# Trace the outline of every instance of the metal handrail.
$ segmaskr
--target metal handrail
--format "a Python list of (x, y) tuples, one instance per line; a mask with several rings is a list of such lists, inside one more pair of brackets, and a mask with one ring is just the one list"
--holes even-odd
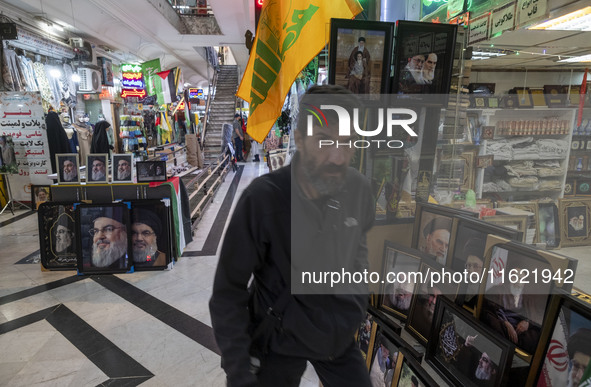
[(214, 97), (213, 91), (216, 87), (217, 83), (218, 75), (217, 71), (215, 71), (213, 76), (212, 85), (209, 89), (207, 100), (203, 122), (203, 126), (200, 139), (200, 145), (203, 150), (204, 145), (207, 126), (208, 124), (209, 114), (211, 107), (211, 102)]

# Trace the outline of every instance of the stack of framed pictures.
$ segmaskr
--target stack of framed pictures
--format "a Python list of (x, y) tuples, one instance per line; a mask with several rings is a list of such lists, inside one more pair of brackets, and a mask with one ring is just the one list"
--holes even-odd
[[(71, 154), (56, 154), (56, 165), (58, 170), (57, 177), (58, 184), (80, 184), (81, 180), (80, 171), (85, 170), (86, 175), (85, 180), (87, 184), (129, 183), (133, 183), (136, 175), (138, 182), (167, 181), (166, 165), (166, 161), (155, 161), (137, 162), (135, 171), (133, 167), (134, 163), (132, 154), (113, 154), (110, 161), (108, 154), (87, 154), (86, 167), (80, 168), (79, 158), (78, 154), (73, 153)], [(109, 179), (109, 172), (110, 171), (111, 179)]]

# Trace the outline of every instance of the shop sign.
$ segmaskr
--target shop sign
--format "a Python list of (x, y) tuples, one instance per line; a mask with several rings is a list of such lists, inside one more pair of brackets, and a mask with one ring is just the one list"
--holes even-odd
[(126, 64), (121, 65), (122, 77), (121, 83), (122, 87), (121, 98), (132, 97), (137, 97), (142, 98), (146, 96), (145, 85), (143, 78), (142, 66), (138, 65)]
[(195, 100), (199, 98), (204, 98), (203, 93), (203, 89), (201, 88), (189, 88), (189, 99), (194, 100)]
[(490, 18), (490, 13), (487, 13), (476, 18), (471, 20), (469, 26), (469, 36), (468, 45), (470, 46), (474, 44), (488, 39), (489, 24)]
[(516, 2), (511, 2), (493, 11), (490, 23), (490, 38), (497, 36), (501, 34), (505, 31), (514, 29), (516, 17), (515, 13), (516, 7)]
[(548, 15), (548, 11), (547, 0), (519, 0), (517, 4), (518, 10), (518, 25), (521, 27), (531, 24), (536, 21), (543, 19)]

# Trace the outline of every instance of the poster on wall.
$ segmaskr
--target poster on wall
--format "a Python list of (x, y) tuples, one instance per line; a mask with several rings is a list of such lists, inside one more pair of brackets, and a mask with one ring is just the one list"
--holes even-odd
[(49, 182), (47, 176), (51, 173), (51, 169), (47, 141), (47, 137), (40, 93), (36, 92), (0, 92), (0, 136), (11, 136), (16, 166), (16, 172), (9, 175), (9, 179), (13, 198), (18, 201), (29, 201), (31, 197), (30, 184), (44, 185)]

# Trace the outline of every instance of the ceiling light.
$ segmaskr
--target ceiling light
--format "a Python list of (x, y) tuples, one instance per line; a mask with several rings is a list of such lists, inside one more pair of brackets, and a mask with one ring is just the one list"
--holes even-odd
[(472, 54), (474, 58), (474, 55), (479, 56), (484, 56), (491, 57), (496, 56), (494, 57), (508, 55), (505, 53), (501, 52), (497, 52), (479, 51), (473, 51)]
[(563, 63), (570, 62), (570, 63), (577, 62), (591, 62), (591, 54), (586, 54), (588, 55), (585, 55), (574, 57), (569, 58), (562, 60), (557, 61)]
[(55, 78), (61, 77), (61, 71), (57, 69), (51, 69), (49, 72), (50, 75)]
[(482, 60), (491, 59), (491, 57), (487, 56), (472, 56), (471, 60)]
[(568, 30), (587, 31), (591, 31), (591, 6), (589, 6), (567, 14), (550, 20), (533, 26), (527, 29), (553, 30)]
[(80, 77), (77, 73), (73, 73), (72, 76), (72, 81), (76, 83), (79, 83), (80, 81)]

